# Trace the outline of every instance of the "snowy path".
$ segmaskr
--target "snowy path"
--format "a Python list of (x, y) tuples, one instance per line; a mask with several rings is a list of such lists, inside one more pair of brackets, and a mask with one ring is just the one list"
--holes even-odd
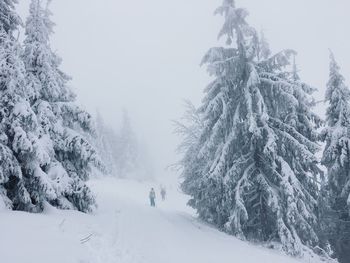
[(123, 180), (104, 179), (99, 181), (92, 181), (91, 186), (97, 194), (99, 208), (95, 215), (86, 215), (72, 211), (58, 211), (50, 208), (44, 215), (34, 215), (16, 212), (0, 212), (0, 253), (5, 260), (0, 263), (138, 263), (248, 263), (258, 263), (262, 262), (277, 263), (293, 263), (300, 262), (273, 251), (257, 247), (238, 240), (201, 223), (193, 216), (193, 211), (185, 206), (185, 197), (174, 190), (169, 191), (169, 198), (164, 202), (160, 202), (157, 208), (150, 208), (147, 197), (150, 185)]
[[(100, 216), (107, 218), (105, 233), (112, 228), (111, 237), (107, 238), (114, 241), (110, 244), (111, 261), (100, 261), (104, 262), (139, 263), (187, 263), (243, 262), (247, 263), (270, 262), (282, 262), (291, 263), (296, 261), (271, 251), (256, 247), (240, 241), (235, 238), (219, 232), (197, 221), (193, 215), (193, 211), (185, 206), (185, 197), (175, 191), (170, 191), (168, 198), (165, 202), (157, 202), (157, 208), (151, 208), (148, 203), (147, 195), (151, 185), (146, 185), (133, 182), (121, 181), (108, 183), (95, 181), (92, 186), (98, 194), (104, 192), (104, 196), (99, 196), (100, 208)], [(114, 208), (112, 213), (110, 207)]]

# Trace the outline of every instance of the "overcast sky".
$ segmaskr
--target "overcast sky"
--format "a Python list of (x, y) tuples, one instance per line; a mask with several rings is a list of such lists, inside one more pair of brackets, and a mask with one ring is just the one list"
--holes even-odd
[[(204, 68), (199, 67), (201, 58), (209, 47), (218, 45), (217, 34), (222, 23), (222, 18), (213, 16), (214, 9), (221, 4), (222, 0), (68, 0), (54, 0), (51, 7), (54, 14), (53, 20), (57, 24), (52, 42), (53, 47), (63, 59), (63, 69), (74, 78), (71, 85), (78, 94), (79, 103), (92, 113), (98, 108), (107, 121), (115, 128), (119, 127), (122, 108), (128, 109), (137, 134), (148, 146), (149, 150), (155, 161), (158, 173), (162, 173), (164, 167), (175, 162), (177, 158), (174, 152), (179, 139), (172, 132), (171, 120), (180, 117), (183, 111), (182, 100), (189, 99), (198, 104), (203, 96), (203, 90), (210, 80)], [(328, 48), (332, 49), (346, 78), (350, 79), (350, 59), (349, 55), (350, 41), (349, 31), (350, 21), (350, 0), (237, 0), (238, 6), (247, 8), (250, 14), (249, 21), (259, 30), (263, 29), (273, 51), (292, 47), (299, 53), (297, 61), (302, 79), (319, 89), (318, 99), (322, 99), (328, 75)], [(30, 0), (19, 0), (19, 12), (25, 17)]]

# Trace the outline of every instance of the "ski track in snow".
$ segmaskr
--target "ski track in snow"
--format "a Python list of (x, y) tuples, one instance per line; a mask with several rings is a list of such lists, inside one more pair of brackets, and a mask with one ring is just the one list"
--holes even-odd
[(155, 188), (158, 198), (159, 194), (158, 185), (125, 180), (110, 179), (94, 180), (89, 183), (97, 196), (99, 207), (94, 215), (87, 215), (73, 211), (62, 211), (49, 207), (43, 215), (36, 215), (19, 212), (0, 212), (0, 218), (2, 222), (0, 226), (0, 245), (1, 263), (139, 263), (255, 263), (265, 262), (274, 263), (296, 263), (302, 261), (282, 255), (277, 252), (252, 245), (220, 232), (196, 219), (194, 212), (185, 205), (186, 197), (173, 188), (168, 187), (168, 199), (164, 202), (157, 199), (157, 208), (149, 207), (148, 198), (148, 192), (151, 186)]

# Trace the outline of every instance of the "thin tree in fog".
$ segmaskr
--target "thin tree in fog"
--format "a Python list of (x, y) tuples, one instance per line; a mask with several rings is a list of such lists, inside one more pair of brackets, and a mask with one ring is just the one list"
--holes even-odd
[(327, 167), (328, 182), (324, 190), (326, 197), (326, 202), (330, 207), (325, 211), (324, 218), (326, 226), (324, 230), (326, 231), (332, 244), (338, 258), (342, 262), (348, 262), (350, 255), (350, 174), (350, 89), (346, 86), (344, 78), (340, 72), (340, 68), (335, 59), (332, 52), (330, 55), (330, 68), (329, 79), (327, 86), (325, 101), (329, 103), (326, 114), (327, 126), (322, 135), (326, 145), (321, 163)]
[(201, 117), (200, 113), (193, 103), (190, 101), (186, 100), (184, 104), (185, 108), (185, 112), (180, 121), (175, 120), (174, 123), (175, 128), (174, 132), (184, 138), (178, 148), (179, 153), (186, 152), (194, 145), (195, 145), (199, 138), (204, 127)]
[(96, 138), (94, 141), (97, 149), (106, 166), (108, 174), (113, 174), (117, 169), (116, 161), (118, 158), (118, 135), (114, 131), (114, 130), (107, 125), (99, 111), (97, 111), (96, 118)]
[(148, 154), (146, 146), (142, 142), (137, 139), (136, 133), (132, 127), (129, 115), (125, 109), (123, 112), (123, 117), (121, 126), (118, 132), (117, 132), (109, 125), (104, 120), (101, 114), (98, 111), (96, 119), (96, 125), (97, 135), (95, 140), (95, 144), (99, 152), (107, 166), (109, 175), (116, 177), (142, 180), (147, 179), (151, 179), (153, 175), (152, 161)]
[(133, 172), (137, 170), (138, 160), (137, 162), (138, 156), (138, 145), (136, 136), (131, 126), (129, 115), (127, 111), (123, 109), (123, 114), (122, 123), (119, 135), (119, 154), (117, 162), (118, 162), (118, 172), (119, 176), (124, 177)]

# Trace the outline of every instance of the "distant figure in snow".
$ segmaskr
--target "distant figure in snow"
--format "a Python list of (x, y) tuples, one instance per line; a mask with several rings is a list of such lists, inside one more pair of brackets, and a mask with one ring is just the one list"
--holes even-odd
[(151, 190), (149, 194), (150, 202), (151, 206), (154, 207), (155, 207), (155, 200), (156, 196), (155, 192), (153, 188), (151, 188)]
[(166, 190), (164, 186), (161, 186), (161, 191), (160, 191), (162, 199), (162, 201), (165, 201), (166, 195)]

